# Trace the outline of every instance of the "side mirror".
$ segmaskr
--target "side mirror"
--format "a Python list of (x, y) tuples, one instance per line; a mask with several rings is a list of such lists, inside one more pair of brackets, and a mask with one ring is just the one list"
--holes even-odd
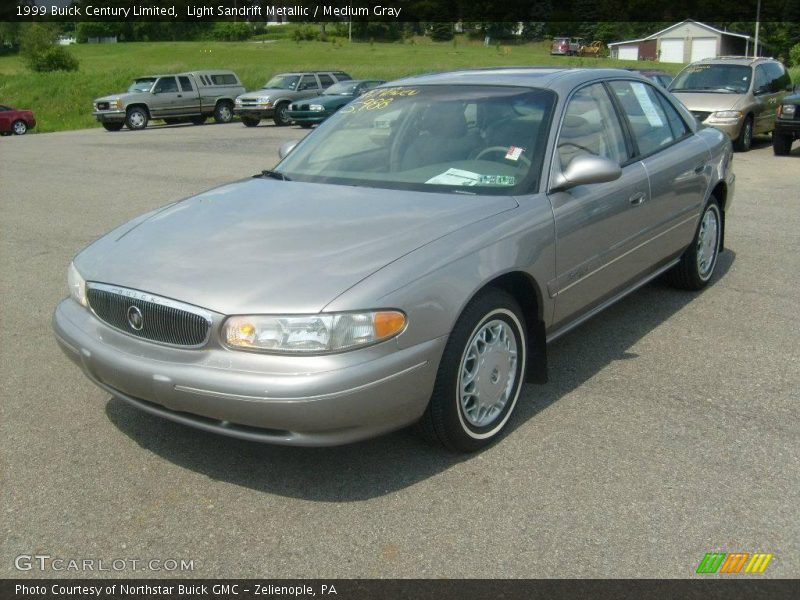
[(294, 140), (289, 140), (291, 141), (284, 142), (279, 148), (278, 154), (281, 159), (285, 158), (294, 148), (298, 142)]
[(563, 171), (557, 177), (551, 191), (564, 191), (579, 185), (609, 182), (619, 179), (622, 175), (622, 171), (619, 165), (606, 158), (598, 156), (581, 154), (574, 157)]
[(754, 95), (761, 95), (770, 91), (770, 87), (768, 85), (764, 85), (758, 87), (754, 89)]

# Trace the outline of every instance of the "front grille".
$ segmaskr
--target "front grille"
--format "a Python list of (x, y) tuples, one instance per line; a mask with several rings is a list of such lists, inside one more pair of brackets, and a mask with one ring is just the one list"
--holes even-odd
[(108, 110), (109, 108), (109, 103), (107, 102), (99, 102), (97, 105), (98, 110)]
[(204, 343), (208, 336), (211, 324), (211, 316), (207, 311), (168, 299), (155, 296), (135, 290), (102, 284), (90, 283), (87, 287), (87, 296), (89, 304), (96, 316), (111, 326), (130, 335), (156, 342), (179, 346), (198, 346)]
[(711, 112), (697, 111), (691, 111), (693, 115), (697, 118), (699, 122), (703, 122), (704, 121), (710, 116)]
[(310, 110), (309, 109), (309, 105), (308, 104), (304, 104), (299, 106), (299, 110), (306, 111)]

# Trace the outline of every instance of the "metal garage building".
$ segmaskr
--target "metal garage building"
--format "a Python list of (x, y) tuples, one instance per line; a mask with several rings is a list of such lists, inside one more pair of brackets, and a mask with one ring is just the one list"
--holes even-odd
[(667, 63), (687, 63), (712, 57), (727, 55), (755, 55), (753, 39), (748, 35), (719, 30), (706, 24), (690, 20), (685, 20), (641, 39), (621, 41), (607, 44), (611, 51), (611, 57), (623, 60), (654, 60)]

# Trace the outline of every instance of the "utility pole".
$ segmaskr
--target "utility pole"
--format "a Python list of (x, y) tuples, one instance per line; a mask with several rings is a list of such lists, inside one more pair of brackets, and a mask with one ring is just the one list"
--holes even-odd
[(759, 36), (760, 14), (760, 10), (761, 0), (757, 0), (757, 9), (755, 29), (754, 53), (754, 57), (759, 56), (759, 50), (758, 46), (759, 42)]

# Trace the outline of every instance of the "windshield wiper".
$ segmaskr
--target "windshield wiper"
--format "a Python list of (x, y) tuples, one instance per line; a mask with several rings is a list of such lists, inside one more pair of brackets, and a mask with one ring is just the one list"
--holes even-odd
[(270, 170), (262, 170), (262, 176), (271, 178), (283, 181), (291, 181), (291, 179), (282, 173), (276, 171)]

